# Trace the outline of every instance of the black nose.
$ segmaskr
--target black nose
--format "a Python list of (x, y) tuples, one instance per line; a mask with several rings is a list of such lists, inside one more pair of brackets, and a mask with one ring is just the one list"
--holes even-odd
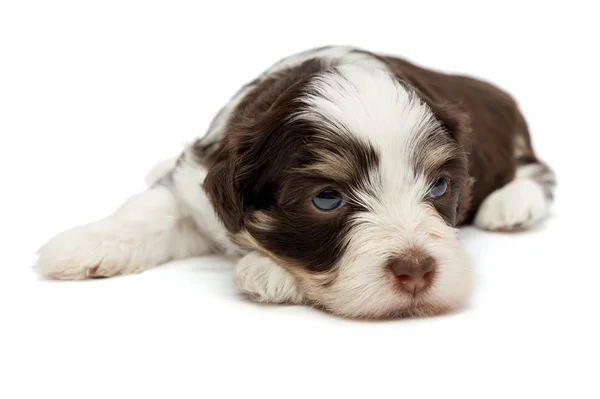
[(432, 257), (421, 250), (412, 249), (404, 252), (390, 262), (389, 267), (396, 276), (402, 290), (410, 294), (414, 297), (421, 292), (425, 290), (430, 286), (433, 279), (436, 267), (435, 261)]

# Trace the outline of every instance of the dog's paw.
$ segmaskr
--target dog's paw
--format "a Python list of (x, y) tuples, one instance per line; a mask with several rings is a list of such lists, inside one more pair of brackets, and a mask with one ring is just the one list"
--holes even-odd
[(64, 280), (77, 280), (101, 277), (108, 277), (120, 274), (136, 273), (143, 270), (141, 263), (137, 262), (135, 248), (136, 243), (119, 236), (117, 231), (107, 226), (93, 224), (85, 226), (77, 227), (57, 235), (38, 250), (38, 259), (35, 266), (37, 272), (46, 277)]
[(535, 181), (528, 179), (517, 179), (490, 194), (482, 203), (474, 219), (474, 224), (478, 227), (482, 229), (494, 231), (510, 231), (523, 230), (529, 228), (545, 217), (548, 212), (548, 204), (543, 190)]
[(236, 285), (240, 291), (254, 301), (262, 303), (280, 303), (297, 304), (302, 303), (303, 297), (293, 276), (282, 267), (273, 262), (270, 258), (261, 255), (255, 252), (252, 252), (241, 259), (237, 264), (234, 271), (234, 276)]

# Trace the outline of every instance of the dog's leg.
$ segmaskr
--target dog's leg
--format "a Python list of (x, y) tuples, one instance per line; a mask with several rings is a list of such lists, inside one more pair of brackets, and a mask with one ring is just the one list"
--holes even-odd
[(235, 267), (234, 273), (236, 285), (240, 291), (256, 302), (267, 303), (278, 303), (299, 304), (303, 302), (303, 296), (293, 276), (282, 267), (277, 264), (271, 259), (256, 252), (251, 252), (239, 260)]
[[(54, 237), (39, 250), (39, 256), (36, 266), (40, 274), (57, 279), (82, 279), (94, 277), (106, 277), (121, 274), (137, 273), (170, 260), (205, 254), (209, 252), (209, 245), (198, 230), (195, 220), (181, 211), (182, 206), (172, 187), (167, 183), (163, 184), (158, 182), (147, 190), (131, 197), (113, 214), (101, 220), (66, 231)], [(167, 166), (161, 171), (152, 180), (160, 180), (161, 176), (169, 173)]]
[(522, 230), (530, 228), (546, 216), (553, 199), (556, 182), (554, 172), (546, 165), (537, 159), (534, 153), (526, 124), (521, 114), (517, 112), (519, 127), (514, 138), (514, 149), (515, 177), (509, 183), (493, 192), (484, 200), (475, 216), (474, 223), (477, 227), (487, 230), (498, 231), (507, 231)]
[(528, 229), (541, 220), (547, 215), (552, 198), (554, 174), (548, 167), (540, 163), (532, 163), (517, 167), (515, 179), (499, 189), (491, 193), (482, 203), (474, 219), (474, 224), (480, 228), (495, 231), (508, 231)]

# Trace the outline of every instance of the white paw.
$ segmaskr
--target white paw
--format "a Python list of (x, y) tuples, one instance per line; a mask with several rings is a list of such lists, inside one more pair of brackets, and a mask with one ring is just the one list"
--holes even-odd
[(235, 282), (239, 290), (256, 302), (267, 303), (285, 303), (298, 304), (303, 301), (303, 297), (293, 276), (282, 267), (273, 262), (270, 258), (261, 255), (255, 252), (252, 252), (241, 259), (237, 264), (234, 271)]
[(495, 191), (486, 198), (481, 205), (474, 219), (474, 223), (477, 227), (488, 230), (497, 231), (510, 231), (527, 229), (545, 217), (548, 212), (548, 202), (542, 189), (535, 181), (528, 179), (518, 179), (509, 183), (505, 186)]
[(35, 266), (38, 272), (47, 277), (65, 280), (75, 280), (99, 277), (107, 277), (122, 274), (136, 273), (145, 269), (140, 261), (140, 257), (138, 253), (142, 248), (135, 248), (139, 244), (134, 238), (127, 241), (118, 235), (118, 229), (113, 229), (100, 223), (97, 223), (71, 229), (55, 236), (38, 251), (38, 259)]

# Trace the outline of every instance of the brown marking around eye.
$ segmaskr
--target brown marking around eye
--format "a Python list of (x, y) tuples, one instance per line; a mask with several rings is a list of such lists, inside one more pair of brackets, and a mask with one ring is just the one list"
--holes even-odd
[(455, 146), (451, 143), (440, 143), (430, 145), (422, 156), (420, 160), (421, 165), (423, 169), (427, 171), (429, 176), (430, 175), (441, 169), (440, 168), (453, 153), (455, 150)]
[(309, 145), (305, 147), (306, 153), (301, 165), (294, 170), (312, 177), (318, 177), (338, 183), (348, 185), (355, 184), (365, 172), (377, 166), (379, 162), (379, 155), (371, 145), (343, 132), (325, 131), (321, 129), (320, 133), (316, 134)]
[[(432, 183), (439, 178), (446, 169), (449, 163), (452, 162), (459, 168), (466, 167), (466, 156), (458, 144), (449, 137), (443, 134), (443, 132), (438, 132), (437, 134), (433, 134), (421, 144), (420, 149), (415, 153), (414, 163), (417, 167), (417, 171), (423, 171)], [(464, 166), (459, 164), (465, 162)]]
[(312, 205), (313, 190), (321, 186), (332, 186), (343, 193), (365, 184), (363, 180), (368, 173), (379, 164), (378, 154), (371, 145), (348, 132), (340, 131), (318, 115), (303, 120), (303, 110), (296, 100), (305, 90), (304, 83), (300, 83), (280, 96), (268, 111), (255, 114), (251, 121), (241, 117), (232, 121), (225, 147), (219, 153), (224, 162), (211, 166), (206, 190), (229, 232), (240, 245), (259, 251), (292, 270), (314, 277), (315, 281), (330, 281), (328, 274), (343, 254), (348, 231), (347, 221), (357, 209), (347, 206), (335, 212), (318, 213)]
[(299, 172), (321, 177), (338, 182), (346, 182), (351, 181), (353, 176), (355, 173), (353, 165), (349, 159), (341, 154), (328, 151), (323, 151), (315, 150), (315, 162), (298, 168)]

